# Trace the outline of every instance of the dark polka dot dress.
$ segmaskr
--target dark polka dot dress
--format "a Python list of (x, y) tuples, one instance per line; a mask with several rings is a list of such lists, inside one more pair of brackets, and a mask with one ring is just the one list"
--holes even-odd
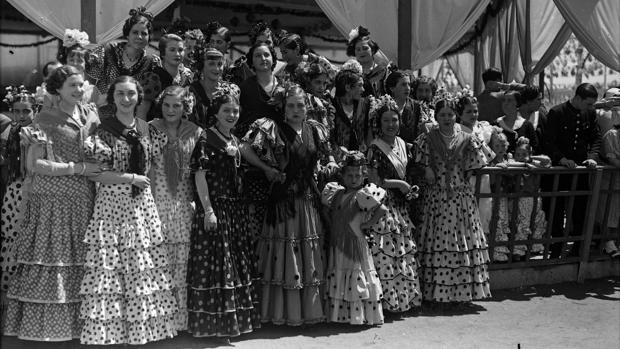
[(465, 172), (485, 165), (486, 161), (479, 141), (470, 135), (459, 131), (451, 147), (446, 147), (437, 129), (433, 129), (430, 133), (421, 135), (416, 142), (416, 161), (435, 170), (436, 183), (425, 188), (423, 192), (424, 207), (423, 222), (419, 230), (418, 247), (424, 300), (443, 302), (468, 301), (490, 297), (489, 274), (487, 267), (489, 262), (487, 246), (479, 215), (477, 202)]
[[(83, 176), (75, 175), (51, 176), (31, 172), (28, 177), (28, 197), (23, 207), (23, 220), (19, 226), (14, 247), (16, 268), (7, 293), (8, 302), (4, 334), (16, 336), (21, 339), (40, 341), (66, 341), (79, 337), (83, 323), (79, 316), (81, 298), (79, 291), (85, 257), (85, 246), (82, 240), (92, 213), (95, 190), (94, 183)], [(34, 125), (22, 129), (22, 146), (40, 148), (45, 159), (63, 163), (73, 162), (77, 163), (85, 160), (82, 148), (83, 141), (96, 126), (98, 118), (93, 109), (80, 107), (79, 120), (68, 119), (66, 114), (56, 109), (40, 112)]]
[[(190, 170), (190, 157), (202, 130), (190, 121), (182, 120), (178, 130), (178, 138), (173, 139), (167, 134), (167, 143), (162, 145), (163, 153), (162, 162), (154, 161), (153, 167), (154, 179), (152, 183), (155, 200), (161, 222), (162, 230), (168, 255), (169, 266), (172, 279), (172, 290), (179, 308), (175, 318), (176, 330), (187, 330), (187, 265), (189, 257), (190, 233), (194, 213), (193, 200), (193, 185)], [(156, 119), (150, 123), (163, 133), (167, 132), (163, 119)], [(176, 187), (172, 191), (171, 186), (176, 183)], [(168, 176), (175, 176), (174, 180)]]
[(190, 256), (188, 279), (188, 310), (189, 314), (188, 331), (197, 337), (215, 336), (229, 337), (251, 332), (260, 326), (260, 317), (258, 303), (258, 287), (259, 281), (256, 271), (256, 262), (252, 248), (252, 242), (248, 229), (248, 213), (247, 208), (239, 193), (237, 166), (240, 160), (240, 154), (237, 147), (239, 141), (233, 137), (228, 145), (213, 129), (207, 129), (199, 139), (191, 159), (191, 168), (197, 176), (204, 176), (207, 183), (210, 201), (217, 220), (217, 229), (205, 230), (204, 225), (205, 212), (200, 199), (196, 196), (196, 212), (192, 226)]
[[(383, 294), (382, 303), (384, 309), (393, 312), (403, 312), (421, 305), (420, 283), (418, 277), (418, 265), (415, 257), (416, 245), (413, 238), (414, 226), (409, 214), (409, 204), (404, 195), (398, 189), (386, 189), (386, 196), (383, 203), (388, 209), (388, 213), (370, 230), (375, 243), (372, 247), (372, 251), (375, 267), (381, 282)], [(378, 176), (382, 179), (402, 179), (385, 153), (376, 144), (371, 144), (368, 155), (369, 165), (377, 170)], [(406, 158), (410, 161), (411, 155), (407, 149)]]
[[(84, 238), (87, 245), (86, 270), (80, 289), (83, 300), (80, 313), (85, 322), (80, 337), (81, 344), (142, 344), (176, 336), (177, 302), (173, 293), (173, 281), (169, 263), (169, 255), (151, 188), (147, 187), (134, 197), (130, 183), (106, 184), (100, 183), (96, 198), (94, 212)], [(127, 142), (100, 128), (95, 135), (86, 141), (87, 153), (109, 164), (111, 171), (124, 174), (129, 171), (130, 148)], [(160, 145), (165, 143), (164, 135), (140, 119), (136, 119), (136, 129), (142, 136), (140, 141), (145, 150), (147, 173), (153, 161), (162, 155)]]

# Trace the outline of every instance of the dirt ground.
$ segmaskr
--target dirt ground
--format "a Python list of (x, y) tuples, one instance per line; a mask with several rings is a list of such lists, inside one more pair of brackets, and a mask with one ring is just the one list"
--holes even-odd
[[(190, 349), (226, 347), (235, 348), (284, 348), (291, 349), (314, 348), (389, 348), (393, 349), (416, 348), (505, 348), (538, 349), (569, 348), (620, 349), (620, 277), (588, 280), (585, 284), (567, 283), (494, 291), (492, 300), (472, 304), (470, 308), (457, 310), (442, 310), (423, 307), (419, 312), (406, 314), (402, 317), (387, 315), (385, 324), (379, 327), (353, 326), (338, 324), (322, 324), (304, 327), (292, 327), (267, 325), (253, 333), (235, 338), (228, 347), (222, 340), (204, 338), (195, 339), (186, 333), (172, 339), (135, 347), (142, 349)], [(2, 337), (2, 349), (34, 349), (123, 348), (123, 346), (82, 346), (76, 341), (68, 343), (42, 343), (22, 341), (12, 337)]]

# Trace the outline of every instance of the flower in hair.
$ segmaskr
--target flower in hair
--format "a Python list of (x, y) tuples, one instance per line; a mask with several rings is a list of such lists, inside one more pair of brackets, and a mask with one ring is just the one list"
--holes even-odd
[(238, 99), (240, 94), (240, 91), (237, 85), (225, 82), (220, 82), (213, 93), (213, 100), (214, 100), (225, 97), (226, 96), (232, 96)]
[(34, 99), (35, 95), (27, 90), (24, 85), (20, 85), (19, 87), (11, 86), (6, 87), (6, 94), (2, 102), (11, 105), (16, 102), (25, 99)]
[(357, 39), (359, 37), (365, 37), (370, 36), (370, 33), (368, 29), (362, 26), (358, 26), (350, 31), (348, 38), (348, 43), (350, 43)]
[(144, 17), (151, 22), (153, 21), (154, 17), (152, 13), (146, 11), (146, 7), (144, 6), (138, 6), (138, 7), (129, 11), (129, 15), (132, 17), (137, 16), (142, 16)]
[(77, 45), (84, 47), (90, 43), (88, 33), (84, 32), (77, 29), (65, 29), (63, 40), (63, 46), (68, 48)]
[[(379, 110), (384, 109), (389, 110), (393, 110), (398, 111), (398, 106), (394, 99), (391, 96), (386, 94), (381, 96), (377, 98), (371, 96), (370, 107), (370, 112), (372, 116), (372, 113), (377, 114)], [(380, 115), (375, 115), (378, 117)]]
[(357, 167), (366, 165), (366, 159), (363, 153), (359, 151), (349, 151), (345, 149), (343, 158), (340, 164), (339, 163), (340, 167)]
[(349, 60), (345, 62), (342, 66), (341, 71), (348, 70), (353, 72), (359, 75), (363, 75), (363, 69), (360, 63), (355, 59), (349, 59)]

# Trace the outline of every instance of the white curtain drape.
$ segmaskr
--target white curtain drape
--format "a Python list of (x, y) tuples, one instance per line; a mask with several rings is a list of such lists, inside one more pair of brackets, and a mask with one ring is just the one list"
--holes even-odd
[[(411, 68), (415, 70), (420, 69), (430, 64), (456, 43), (484, 11), (490, 0), (436, 0), (432, 1), (422, 0), (412, 0), (412, 57)], [(398, 50), (397, 30), (398, 6), (398, 0), (371, 1), (367, 0), (316, 0), (317, 3), (340, 32), (347, 37), (350, 30), (360, 24), (368, 28), (373, 38), (380, 46), (382, 50), (391, 60), (396, 61)]]
[(595, 1), (569, 0), (554, 0), (555, 4), (581, 44), (598, 60), (613, 70), (620, 71), (620, 0), (599, 0)]
[[(8, 0), (8, 2), (34, 23), (51, 34), (62, 39), (66, 28), (81, 29), (81, 0)], [(122, 35), (122, 26), (128, 15), (129, 10), (138, 6), (143, 5), (156, 16), (175, 0), (96, 0), (97, 17), (96, 22), (96, 38), (90, 38), (91, 42), (102, 43), (118, 38)]]

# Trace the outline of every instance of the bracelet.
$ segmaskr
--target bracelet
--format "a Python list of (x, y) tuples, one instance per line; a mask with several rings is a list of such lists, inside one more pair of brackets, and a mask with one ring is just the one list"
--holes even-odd
[(74, 169), (75, 164), (74, 162), (70, 162), (68, 163), (69, 175), (74, 175), (75, 173), (75, 167)]
[(86, 166), (84, 162), (82, 162), (81, 165), (82, 165), (82, 169), (79, 174), (81, 176), (83, 176), (85, 172), (86, 168)]

